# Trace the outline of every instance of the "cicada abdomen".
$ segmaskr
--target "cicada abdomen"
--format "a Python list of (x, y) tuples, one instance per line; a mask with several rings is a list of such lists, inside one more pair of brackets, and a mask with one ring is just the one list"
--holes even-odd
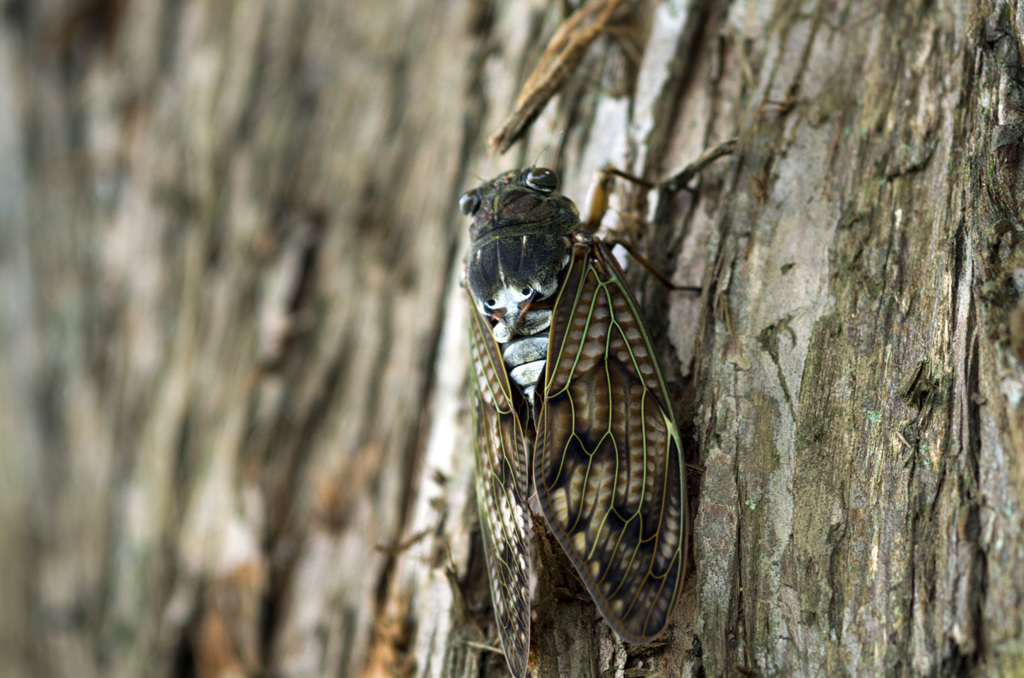
[(474, 313), (470, 322), (475, 403), (477, 477), (476, 488), (493, 602), (502, 645), (513, 675), (525, 676), (529, 649), (529, 524), (527, 498), (535, 490), (548, 528), (562, 546), (608, 625), (627, 642), (645, 644), (663, 632), (682, 588), (687, 540), (685, 470), (680, 440), (665, 385), (636, 302), (607, 246), (582, 228), (575, 204), (557, 191), (557, 176), (545, 168), (510, 171), (462, 195), (459, 208), (473, 219), (465, 279)]

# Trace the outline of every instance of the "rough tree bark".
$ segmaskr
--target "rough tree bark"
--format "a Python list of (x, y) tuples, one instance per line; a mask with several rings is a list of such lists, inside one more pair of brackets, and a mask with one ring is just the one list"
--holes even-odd
[(632, 1), (522, 142), (501, 158), (485, 150), (567, 3), (517, 2), (6, 0), (0, 34), (0, 652), (6, 676), (505, 675), (504, 661), (478, 644), (494, 641), (472, 496), (464, 297), (458, 286), (466, 224), (455, 209), (459, 192), (497, 171), (535, 162), (560, 170), (566, 195), (583, 197), (591, 171), (608, 162), (658, 180), (719, 141), (738, 136), (738, 149), (671, 196), (620, 187), (620, 213), (646, 215), (636, 239), (657, 266), (703, 294), (676, 293), (631, 270), (686, 432), (694, 523), (692, 573), (664, 645), (636, 649), (620, 644), (558, 560), (540, 571), (533, 632), (537, 676), (738, 675), (1021, 675), (1024, 670), (1024, 248), (1024, 2)]

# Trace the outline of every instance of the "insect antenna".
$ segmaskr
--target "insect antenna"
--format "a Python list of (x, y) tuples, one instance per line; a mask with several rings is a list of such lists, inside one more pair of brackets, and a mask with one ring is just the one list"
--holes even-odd
[[(551, 149), (553, 141), (549, 141), (545, 146), (541, 148), (535, 156), (532, 163), (529, 167), (537, 167), (539, 159), (544, 155)], [(559, 132), (558, 135), (560, 137), (564, 136), (564, 132)], [(548, 163), (549, 167), (552, 163)]]

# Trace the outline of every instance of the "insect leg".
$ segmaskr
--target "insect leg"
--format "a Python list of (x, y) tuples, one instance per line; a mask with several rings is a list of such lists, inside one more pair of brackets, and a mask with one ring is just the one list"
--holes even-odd
[[(610, 166), (607, 166), (595, 172), (594, 179), (589, 189), (583, 213), (583, 228), (592, 233), (598, 229), (604, 216), (607, 212), (611, 187), (616, 176), (637, 184), (649, 190), (659, 185)], [(701, 287), (675, 285), (669, 278), (646, 259), (631, 242), (614, 234), (603, 240), (610, 248), (620, 244), (640, 265), (669, 289), (701, 293)]]

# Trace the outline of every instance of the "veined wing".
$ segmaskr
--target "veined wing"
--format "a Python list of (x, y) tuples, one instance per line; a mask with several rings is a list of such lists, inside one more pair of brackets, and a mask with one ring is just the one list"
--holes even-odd
[(470, 299), (470, 339), (474, 372), (473, 376), (476, 469), (476, 492), (491, 591), (500, 637), (509, 667), (518, 678), (525, 675), (529, 651), (530, 607), (528, 580), (530, 558), (529, 543), (529, 521), (525, 499), (527, 488), (525, 439), (515, 397), (496, 342), (485, 318), (478, 311)]
[(687, 540), (685, 471), (680, 440), (666, 390), (647, 331), (621, 270), (605, 244), (595, 241), (577, 243), (554, 311), (533, 469), (538, 497), (548, 524), (570, 558), (606, 621), (625, 641), (641, 644), (652, 641), (665, 627), (682, 588)]

